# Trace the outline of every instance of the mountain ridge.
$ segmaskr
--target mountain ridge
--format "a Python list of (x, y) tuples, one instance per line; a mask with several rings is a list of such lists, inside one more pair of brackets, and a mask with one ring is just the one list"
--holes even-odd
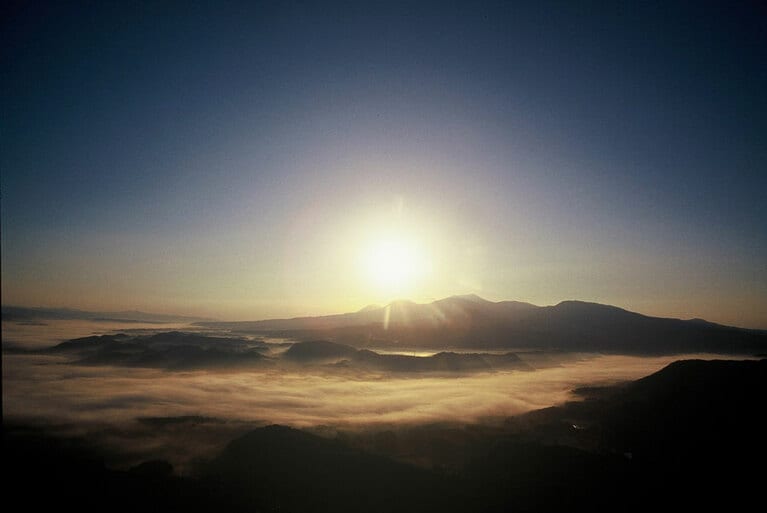
[(199, 322), (200, 326), (228, 329), (235, 333), (269, 333), (301, 340), (324, 339), (360, 348), (365, 347), (492, 349), (509, 349), (524, 348), (664, 354), (687, 352), (739, 353), (747, 354), (767, 348), (767, 331), (725, 326), (698, 319), (690, 320), (649, 316), (615, 306), (570, 299), (547, 307), (516, 301), (489, 301), (475, 295), (450, 297), (423, 304), (397, 300), (377, 309), (367, 308), (357, 312), (311, 317), (230, 322)]
[(319, 319), (337, 319), (360, 314), (381, 313), (388, 308), (409, 307), (432, 307), (459, 302), (487, 305), (526, 307), (531, 307), (536, 309), (569, 308), (575, 308), (583, 306), (595, 307), (618, 312), (622, 312), (646, 318), (674, 320), (684, 322), (696, 323), (756, 332), (765, 332), (766, 330), (721, 324), (697, 317), (687, 319), (674, 317), (659, 317), (632, 311), (622, 307), (591, 301), (572, 299), (563, 300), (555, 304), (542, 306), (518, 300), (509, 300), (491, 301), (475, 294), (451, 295), (450, 296), (425, 303), (419, 303), (406, 299), (399, 299), (391, 301), (385, 305), (375, 304), (369, 304), (356, 311), (322, 315), (304, 315), (292, 317), (279, 317), (263, 319), (231, 321), (203, 320), (195, 323), (201, 325), (213, 324), (220, 325), (225, 324), (286, 323), (292, 321), (301, 321)]
[(53, 320), (80, 320), (149, 323), (158, 324), (180, 322), (212, 322), (216, 319), (203, 317), (153, 313), (134, 310), (112, 311), (90, 311), (71, 308), (43, 307), (31, 307), (11, 305), (2, 305), (2, 319), (8, 321)]

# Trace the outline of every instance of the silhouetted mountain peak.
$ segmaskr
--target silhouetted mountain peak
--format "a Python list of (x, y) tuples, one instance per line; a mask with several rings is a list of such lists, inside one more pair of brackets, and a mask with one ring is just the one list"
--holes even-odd
[(417, 304), (413, 301), (405, 299), (398, 299), (391, 302), (387, 304), (386, 308), (407, 308), (417, 306)]
[(701, 326), (714, 327), (725, 327), (722, 325), (717, 323), (711, 322), (701, 318), (693, 318), (686, 321), (687, 322), (691, 324), (696, 324)]
[(450, 296), (447, 300), (459, 300), (472, 302), (477, 303), (491, 303), (491, 302), (477, 295), (472, 293), (473, 294), (456, 295)]
[(617, 312), (634, 313), (619, 307), (593, 302), (578, 300), (565, 300), (555, 305), (555, 308), (572, 311), (586, 311), (590, 310), (592, 311)]
[(644, 315), (629, 311), (619, 307), (599, 303), (574, 300), (563, 301), (552, 307), (548, 307), (554, 313), (560, 317), (575, 318), (585, 321), (609, 321), (619, 319), (626, 319), (647, 318)]

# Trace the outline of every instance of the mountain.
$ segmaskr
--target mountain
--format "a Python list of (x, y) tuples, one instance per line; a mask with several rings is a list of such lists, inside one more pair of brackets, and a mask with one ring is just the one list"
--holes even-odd
[(200, 325), (250, 334), (256, 333), (310, 340), (324, 339), (360, 348), (390, 347), (411, 348), (511, 349), (522, 348), (652, 354), (668, 354), (688, 352), (703, 352), (745, 354), (764, 352), (767, 347), (767, 332), (724, 326), (696, 319), (690, 320), (651, 317), (612, 306), (579, 301), (564, 301), (556, 305), (542, 307), (515, 301), (490, 302), (475, 295), (449, 297), (426, 304), (418, 304), (408, 301), (396, 301), (380, 308), (366, 308), (357, 312), (327, 316), (238, 322), (204, 322)]
[(329, 511), (380, 512), (403, 511), (450, 511), (458, 494), (449, 480), (422, 469), (383, 457), (369, 454), (350, 447), (339, 440), (326, 439), (309, 433), (283, 426), (274, 425), (255, 430), (231, 442), (207, 468), (207, 477), (226, 484), (235, 496), (244, 497), (257, 511), (291, 511), (296, 512)]
[(4, 422), (2, 427), (3, 443), (3, 466), (9, 470), (4, 477), (4, 499), (13, 503), (22, 503), (33, 511), (54, 511), (66, 504), (75, 505), (78, 512), (104, 512), (130, 513), (138, 511), (178, 511), (187, 513), (216, 511), (245, 512), (250, 510), (215, 483), (206, 483), (172, 474), (173, 467), (165, 461), (147, 461), (128, 470), (111, 469), (105, 465), (101, 450), (95, 450), (93, 441), (82, 438), (61, 438), (52, 436), (41, 429), (10, 425)]
[(7, 321), (15, 321), (19, 322), (41, 320), (80, 320), (148, 323), (185, 323), (211, 321), (207, 318), (162, 314), (149, 313), (138, 311), (96, 312), (62, 308), (24, 307), (2, 305), (2, 320)]
[(267, 356), (272, 346), (257, 340), (231, 337), (220, 337), (172, 331), (146, 336), (134, 336), (123, 334), (92, 336), (69, 340), (49, 348), (31, 351), (32, 353), (62, 355), (69, 357), (71, 363), (87, 365), (104, 365), (157, 368), (172, 370), (208, 369), (280, 365), (293, 369), (297, 366), (317, 366), (331, 370), (379, 371), (405, 373), (440, 373), (449, 374), (503, 370), (532, 370), (514, 353), (497, 354), (440, 352), (431, 356), (420, 356), (396, 354), (382, 354), (328, 341), (316, 341), (296, 342), (279, 356)]
[(522, 318), (539, 308), (528, 303), (509, 301), (494, 303), (474, 295), (450, 297), (427, 304), (420, 304), (405, 300), (399, 300), (382, 307), (371, 305), (356, 312), (315, 317), (304, 317), (255, 321), (227, 322), (200, 322), (199, 325), (230, 329), (240, 332), (294, 331), (340, 329), (359, 326), (378, 325), (418, 327), (458, 327), (470, 324), (474, 324), (491, 319), (515, 319)]
[(515, 336), (526, 345), (545, 345), (570, 350), (588, 350), (662, 354), (692, 352), (706, 352), (732, 354), (751, 354), (767, 346), (767, 332), (723, 326), (698, 320), (684, 320), (646, 316), (613, 306), (577, 301), (565, 301), (557, 305), (541, 308), (533, 314), (510, 327), (508, 334)]
[(429, 468), (444, 469), (451, 475), (460, 476), (470, 499), (470, 511), (498, 512), (509, 511), (702, 511), (714, 504), (735, 511), (749, 510), (749, 504), (763, 501), (763, 473), (757, 467), (767, 457), (762, 406), (767, 388), (767, 361), (716, 361), (689, 360), (674, 362), (660, 371), (636, 381), (611, 386), (578, 390), (579, 400), (506, 419), (502, 424), (463, 426), (455, 423), (386, 427), (371, 432), (351, 431), (347, 443), (382, 455), (413, 462)]
[[(762, 500), (763, 476), (753, 465), (767, 458), (764, 434), (763, 407), (767, 385), (767, 361), (715, 361), (687, 360), (678, 361), (647, 377), (624, 385), (582, 391), (584, 400), (526, 414), (507, 421), (515, 437), (528, 443), (584, 449), (591, 454), (621, 455), (628, 464), (623, 481), (624, 491), (621, 495), (638, 511), (658, 510), (703, 509), (711, 504), (718, 504), (734, 511), (745, 511), (752, 502)], [(485, 462), (482, 468), (492, 476), (492, 466)]]
[(742, 361), (722, 360), (679, 360), (644, 378), (624, 384), (600, 388), (589, 387), (574, 390), (582, 399), (560, 406), (531, 412), (509, 420), (515, 431), (533, 434), (537, 440), (622, 453), (631, 453), (634, 460), (655, 461), (673, 458), (695, 458), (697, 454), (716, 455), (721, 458), (756, 450), (755, 443), (763, 437), (762, 405), (767, 387), (767, 359)]
[(284, 361), (306, 364), (334, 364), (339, 367), (355, 369), (410, 373), (458, 373), (500, 370), (532, 370), (514, 353), (501, 354), (440, 352), (430, 356), (415, 356), (400, 354), (382, 354), (368, 350), (359, 350), (350, 346), (326, 341), (307, 341), (293, 344), (282, 356)]
[(123, 334), (94, 336), (85, 337), (66, 341), (52, 347), (37, 351), (46, 354), (57, 354), (70, 356), (74, 362), (87, 365), (111, 365), (158, 368), (177, 370), (241, 367), (271, 362), (263, 353), (269, 351), (269, 347), (261, 342), (240, 338), (217, 337), (173, 331), (146, 336), (131, 336)]
[(353, 357), (359, 351), (352, 347), (328, 341), (307, 341), (294, 344), (283, 354), (283, 360), (299, 363), (335, 363), (341, 360)]

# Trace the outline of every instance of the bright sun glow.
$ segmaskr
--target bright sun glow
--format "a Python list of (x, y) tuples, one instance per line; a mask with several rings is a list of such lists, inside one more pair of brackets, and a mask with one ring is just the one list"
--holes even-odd
[(420, 279), (422, 279), (429, 270), (429, 263), (423, 251), (415, 241), (402, 236), (390, 236), (372, 242), (364, 255), (364, 269), (368, 279), (382, 292), (389, 294), (404, 294), (412, 292)]

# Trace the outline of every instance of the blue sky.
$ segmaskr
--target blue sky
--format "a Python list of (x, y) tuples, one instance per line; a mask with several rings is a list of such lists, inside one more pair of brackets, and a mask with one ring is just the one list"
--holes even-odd
[[(420, 301), (470, 291), (492, 299), (521, 299), (544, 305), (571, 298), (606, 302), (652, 314), (692, 317), (767, 329), (767, 94), (767, 13), (755, 4), (705, 3), (437, 2), (212, 3), (170, 4), (101, 2), (17, 7), (4, 16), (2, 54), (2, 302), (8, 304), (145, 309), (245, 318), (347, 310), (405, 293)], [(402, 291), (378, 290), (356, 268), (361, 248), (381, 234), (408, 239), (428, 262), (430, 271)]]

